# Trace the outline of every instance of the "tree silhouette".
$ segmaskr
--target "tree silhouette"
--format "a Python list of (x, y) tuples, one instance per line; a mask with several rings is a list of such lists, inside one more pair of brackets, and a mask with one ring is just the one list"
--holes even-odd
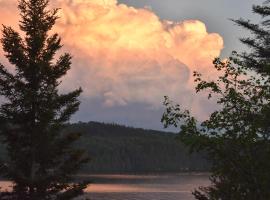
[[(194, 192), (196, 199), (201, 200), (226, 200), (230, 199), (243, 200), (252, 200), (256, 199), (261, 200), (270, 199), (270, 175), (269, 171), (270, 165), (269, 157), (270, 153), (270, 125), (269, 121), (270, 117), (270, 50), (269, 17), (270, 11), (269, 0), (262, 6), (253, 6), (253, 12), (260, 14), (263, 18), (262, 24), (252, 24), (250, 21), (241, 19), (235, 21), (238, 25), (245, 27), (253, 33), (253, 37), (241, 39), (241, 41), (249, 46), (251, 51), (240, 55), (235, 52), (227, 61), (222, 61), (218, 58), (214, 60), (214, 67), (221, 75), (215, 80), (205, 80), (200, 73), (194, 72), (197, 92), (205, 91), (209, 92), (209, 98), (215, 97), (217, 103), (221, 108), (212, 113), (208, 119), (200, 123), (192, 116), (188, 110), (183, 110), (179, 105), (175, 105), (166, 97), (164, 102), (166, 109), (162, 119), (165, 126), (173, 125), (180, 127), (180, 139), (194, 151), (204, 151), (208, 153), (208, 158), (212, 165), (211, 174), (211, 185), (207, 187), (202, 187)], [(254, 74), (254, 70), (259, 73)]]
[(242, 53), (240, 57), (241, 57), (243, 62), (242, 64), (246, 67), (253, 69), (260, 73), (266, 74), (270, 75), (270, 64), (269, 66), (270, 60), (270, 17), (270, 1), (268, 0), (262, 5), (254, 5), (252, 9), (254, 13), (260, 16), (262, 20), (260, 23), (256, 24), (252, 23), (250, 20), (246, 20), (241, 18), (237, 20), (232, 20), (238, 25), (243, 28), (247, 30), (251, 33), (251, 37), (241, 38), (240, 40), (243, 44), (247, 45), (251, 52), (246, 52)]
[(10, 72), (6, 66), (0, 65), (0, 94), (4, 99), (0, 108), (0, 117), (1, 137), (6, 148), (8, 157), (1, 162), (1, 172), (3, 176), (14, 182), (13, 189), (11, 192), (1, 192), (1, 199), (30, 200), (47, 200), (51, 199), (58, 200), (67, 200), (82, 194), (83, 190), (87, 185), (87, 182), (81, 183), (72, 181), (72, 175), (88, 160), (83, 150), (74, 149), (70, 146), (81, 136), (77, 133), (63, 134), (62, 130), (72, 114), (78, 110), (80, 104), (78, 98), (82, 90), (78, 89), (66, 94), (60, 94), (58, 87), (61, 83), (60, 79), (67, 73), (71, 66), (71, 56), (67, 53), (55, 58), (56, 52), (62, 47), (60, 38), (57, 33), (49, 36), (48, 32), (52, 29), (57, 19), (57, 9), (48, 10), (49, 0), (20, 0), (18, 7), (20, 11), (21, 20), (19, 24), (22, 32), (24, 33), (22, 38), (18, 32), (7, 26), (3, 26), (2, 32), (3, 36), (1, 40), (4, 52), (6, 57), (15, 68), (15, 72)]

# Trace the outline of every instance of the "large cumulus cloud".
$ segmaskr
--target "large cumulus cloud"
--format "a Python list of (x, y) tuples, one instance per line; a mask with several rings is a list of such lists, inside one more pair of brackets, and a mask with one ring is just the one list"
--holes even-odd
[[(73, 67), (65, 78), (63, 88), (66, 89), (71, 87), (82, 86), (84, 90), (83, 97), (89, 102), (99, 99), (104, 107), (122, 106), (126, 107), (130, 104), (139, 103), (145, 104), (152, 109), (159, 109), (162, 105), (162, 97), (167, 94), (177, 101), (200, 111), (200, 100), (192, 99), (192, 71), (196, 70), (207, 73), (209, 77), (214, 74), (211, 65), (213, 58), (219, 56), (220, 52), (223, 47), (223, 41), (221, 36), (215, 33), (208, 33), (205, 24), (198, 20), (188, 20), (180, 22), (161, 20), (154, 12), (147, 8), (139, 9), (118, 3), (117, 0), (53, 0), (52, 6), (61, 7), (60, 16), (54, 31), (59, 32), (63, 40), (64, 50), (73, 53)], [(14, 14), (17, 5), (15, 0), (0, 0), (0, 23), (15, 25), (17, 18)]]

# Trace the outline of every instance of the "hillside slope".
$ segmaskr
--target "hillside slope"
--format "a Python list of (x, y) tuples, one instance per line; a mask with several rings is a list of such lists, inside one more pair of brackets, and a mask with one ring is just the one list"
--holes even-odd
[(83, 135), (80, 141), (75, 145), (88, 150), (87, 151), (92, 161), (83, 168), (83, 172), (88, 173), (130, 173), (163, 172), (199, 171), (207, 171), (210, 167), (201, 154), (194, 154), (190, 155), (182, 143), (176, 139), (176, 134), (150, 130), (127, 127), (114, 124), (108, 124), (93, 122), (83, 123), (71, 124), (66, 131), (72, 131), (81, 132)]

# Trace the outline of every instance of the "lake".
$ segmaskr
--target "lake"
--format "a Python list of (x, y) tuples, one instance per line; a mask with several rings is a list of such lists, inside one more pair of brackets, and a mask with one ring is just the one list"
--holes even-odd
[[(192, 174), (183, 173), (179, 174), (159, 175), (82, 175), (79, 177), (89, 179), (93, 181), (86, 190), (87, 196), (92, 200), (194, 200), (194, 199), (191, 193), (194, 189), (200, 186), (205, 186), (209, 185), (208, 174), (204, 174), (194, 173)], [(1, 181), (0, 184), (1, 187), (6, 188), (11, 182)], [(76, 198), (79, 200), (80, 198)]]
[(193, 196), (191, 193), (194, 189), (200, 186), (205, 186), (209, 185), (208, 174), (171, 174), (169, 175), (97, 175), (91, 176), (93, 183), (87, 189), (88, 195), (91, 200), (194, 200)]

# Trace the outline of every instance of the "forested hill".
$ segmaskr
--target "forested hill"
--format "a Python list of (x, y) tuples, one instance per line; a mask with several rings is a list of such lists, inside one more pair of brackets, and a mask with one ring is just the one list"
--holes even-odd
[(108, 124), (94, 122), (84, 123), (71, 124), (66, 131), (75, 131), (84, 134), (77, 144), (80, 148), (86, 148), (91, 159), (88, 165), (83, 168), (83, 172), (88, 173), (124, 173), (167, 172), (196, 171), (208, 171), (208, 165), (201, 155), (197, 154), (190, 155), (185, 147), (176, 138), (176, 134), (158, 131), (141, 129), (122, 126), (114, 124)]

